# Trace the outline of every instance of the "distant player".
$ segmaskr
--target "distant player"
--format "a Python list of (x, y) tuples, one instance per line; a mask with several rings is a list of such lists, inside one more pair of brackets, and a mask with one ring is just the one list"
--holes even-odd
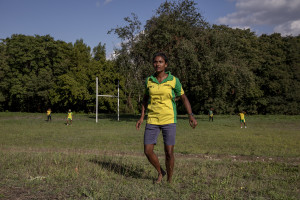
[(67, 125), (72, 125), (72, 114), (71, 109), (69, 109), (67, 117)]
[(212, 107), (209, 111), (208, 116), (209, 114), (209, 121), (211, 121), (211, 119), (213, 123), (213, 109)]
[(243, 128), (243, 123), (244, 125), (244, 127), (247, 128), (245, 120), (245, 116), (246, 112), (244, 111), (242, 111), (239, 113), (241, 125), (241, 128)]
[(52, 112), (50, 108), (47, 110), (47, 122), (49, 122), (49, 119), (51, 123), (51, 112)]

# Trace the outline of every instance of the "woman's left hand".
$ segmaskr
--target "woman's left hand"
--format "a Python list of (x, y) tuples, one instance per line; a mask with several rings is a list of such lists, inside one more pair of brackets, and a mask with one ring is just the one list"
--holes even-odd
[(196, 120), (193, 116), (189, 116), (189, 120), (190, 126), (194, 129), (197, 125), (198, 124)]

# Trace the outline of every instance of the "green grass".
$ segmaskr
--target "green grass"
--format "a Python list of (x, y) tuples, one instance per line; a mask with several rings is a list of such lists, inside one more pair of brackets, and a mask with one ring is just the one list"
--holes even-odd
[[(299, 165), (300, 161), (300, 116), (286, 116), (282, 115), (266, 116), (247, 116), (247, 129), (241, 129), (238, 116), (215, 116), (214, 123), (208, 122), (207, 116), (197, 116), (199, 126), (195, 129), (190, 129), (186, 116), (179, 116), (177, 128), (175, 151), (175, 169), (172, 185), (165, 182), (158, 184), (152, 184), (157, 175), (154, 169), (143, 154), (143, 128), (139, 131), (134, 130), (137, 116), (122, 115), (120, 122), (116, 121), (116, 115), (100, 115), (99, 123), (95, 124), (95, 115), (75, 114), (72, 126), (65, 126), (65, 120), (66, 114), (52, 114), (52, 122), (47, 124), (45, 114), (31, 113), (0, 113), (0, 199), (300, 199), (300, 187)], [(160, 135), (155, 150), (158, 155), (162, 165), (164, 165), (164, 157), (162, 137)]]

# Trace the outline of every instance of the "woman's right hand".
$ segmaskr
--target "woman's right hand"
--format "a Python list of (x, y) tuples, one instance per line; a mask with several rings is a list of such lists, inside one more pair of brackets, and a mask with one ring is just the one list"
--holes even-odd
[(141, 127), (142, 122), (143, 124), (143, 119), (139, 119), (136, 124), (136, 130), (139, 130)]

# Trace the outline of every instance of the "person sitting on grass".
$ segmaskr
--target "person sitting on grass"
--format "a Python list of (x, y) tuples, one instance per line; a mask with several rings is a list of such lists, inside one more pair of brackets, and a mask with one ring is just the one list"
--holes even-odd
[(72, 125), (72, 114), (71, 109), (69, 109), (67, 117), (67, 125)]
[(51, 123), (51, 112), (52, 112), (50, 108), (47, 110), (47, 122), (49, 122), (50, 121)]
[(240, 111), (239, 116), (240, 116), (241, 128), (243, 128), (243, 123), (244, 125), (244, 127), (247, 128), (245, 120), (245, 116), (246, 112), (244, 111)]
[(167, 175), (167, 181), (171, 184), (174, 166), (174, 150), (177, 118), (176, 105), (175, 101), (177, 96), (181, 99), (187, 111), (189, 118), (189, 123), (192, 128), (197, 127), (197, 122), (193, 115), (190, 103), (183, 90), (180, 82), (178, 78), (165, 71), (168, 64), (168, 59), (164, 53), (156, 53), (153, 57), (153, 65), (155, 72), (154, 74), (146, 79), (145, 92), (142, 104), (141, 116), (136, 125), (136, 129), (139, 130), (143, 122), (146, 110), (148, 110), (148, 116), (144, 134), (144, 152), (150, 163), (154, 166), (158, 173), (158, 177), (155, 183), (160, 183), (166, 173), (161, 166), (157, 156), (154, 152), (154, 146), (157, 142), (158, 136), (161, 130), (162, 132), (164, 142), (165, 160)]

